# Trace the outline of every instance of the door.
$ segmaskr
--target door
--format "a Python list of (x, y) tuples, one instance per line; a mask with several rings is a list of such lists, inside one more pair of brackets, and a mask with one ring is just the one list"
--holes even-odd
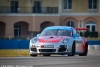
[(33, 13), (41, 13), (41, 1), (34, 1)]
[(82, 47), (84, 43), (82, 40), (82, 37), (79, 36), (75, 38), (76, 50), (76, 52), (82, 52), (83, 51), (83, 47)]
[(73, 31), (75, 43), (76, 47), (76, 51), (81, 52), (82, 50), (82, 44), (83, 46), (82, 38), (73, 27)]
[(91, 25), (86, 25), (86, 28), (88, 28), (90, 32), (90, 26)]
[(21, 27), (19, 26), (14, 26), (14, 37), (15, 37), (19, 38), (21, 34)]
[(88, 31), (96, 31), (96, 25), (94, 24), (87, 24), (86, 27), (87, 28), (91, 29)]
[(91, 27), (92, 31), (95, 31), (96, 30), (95, 25), (92, 25), (92, 29)]
[(11, 13), (18, 13), (18, 1), (11, 1)]

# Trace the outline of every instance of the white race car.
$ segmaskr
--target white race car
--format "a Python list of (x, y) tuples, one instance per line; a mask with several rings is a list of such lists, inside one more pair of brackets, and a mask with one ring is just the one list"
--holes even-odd
[(30, 40), (29, 50), (29, 54), (32, 56), (37, 56), (38, 54), (42, 54), (44, 56), (50, 56), (52, 54), (58, 54), (63, 55), (67, 54), (69, 56), (75, 56), (73, 55), (78, 54), (80, 56), (87, 56), (88, 50), (88, 43), (86, 39), (86, 38), (79, 36), (79, 34), (78, 34), (76, 29), (72, 27), (64, 26), (49, 26), (51, 27), (47, 27), (40, 33), (42, 34), (39, 34), (35, 37)]

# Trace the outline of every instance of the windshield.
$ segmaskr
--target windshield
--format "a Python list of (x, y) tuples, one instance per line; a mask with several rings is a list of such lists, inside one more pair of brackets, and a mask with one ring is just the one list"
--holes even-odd
[(71, 36), (71, 31), (70, 30), (58, 29), (51, 29), (47, 30), (44, 30), (41, 34), (41, 36)]

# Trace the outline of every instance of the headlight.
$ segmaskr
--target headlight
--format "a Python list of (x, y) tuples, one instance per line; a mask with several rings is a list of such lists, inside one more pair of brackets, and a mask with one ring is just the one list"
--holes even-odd
[(33, 38), (31, 41), (32, 45), (33, 44), (37, 42), (37, 38)]
[(68, 43), (69, 40), (67, 39), (65, 39), (62, 41), (64, 44)]

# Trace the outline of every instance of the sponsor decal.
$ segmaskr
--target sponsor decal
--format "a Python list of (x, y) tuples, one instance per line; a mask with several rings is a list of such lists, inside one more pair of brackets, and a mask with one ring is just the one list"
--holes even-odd
[(54, 45), (41, 45), (41, 48), (54, 48)]

